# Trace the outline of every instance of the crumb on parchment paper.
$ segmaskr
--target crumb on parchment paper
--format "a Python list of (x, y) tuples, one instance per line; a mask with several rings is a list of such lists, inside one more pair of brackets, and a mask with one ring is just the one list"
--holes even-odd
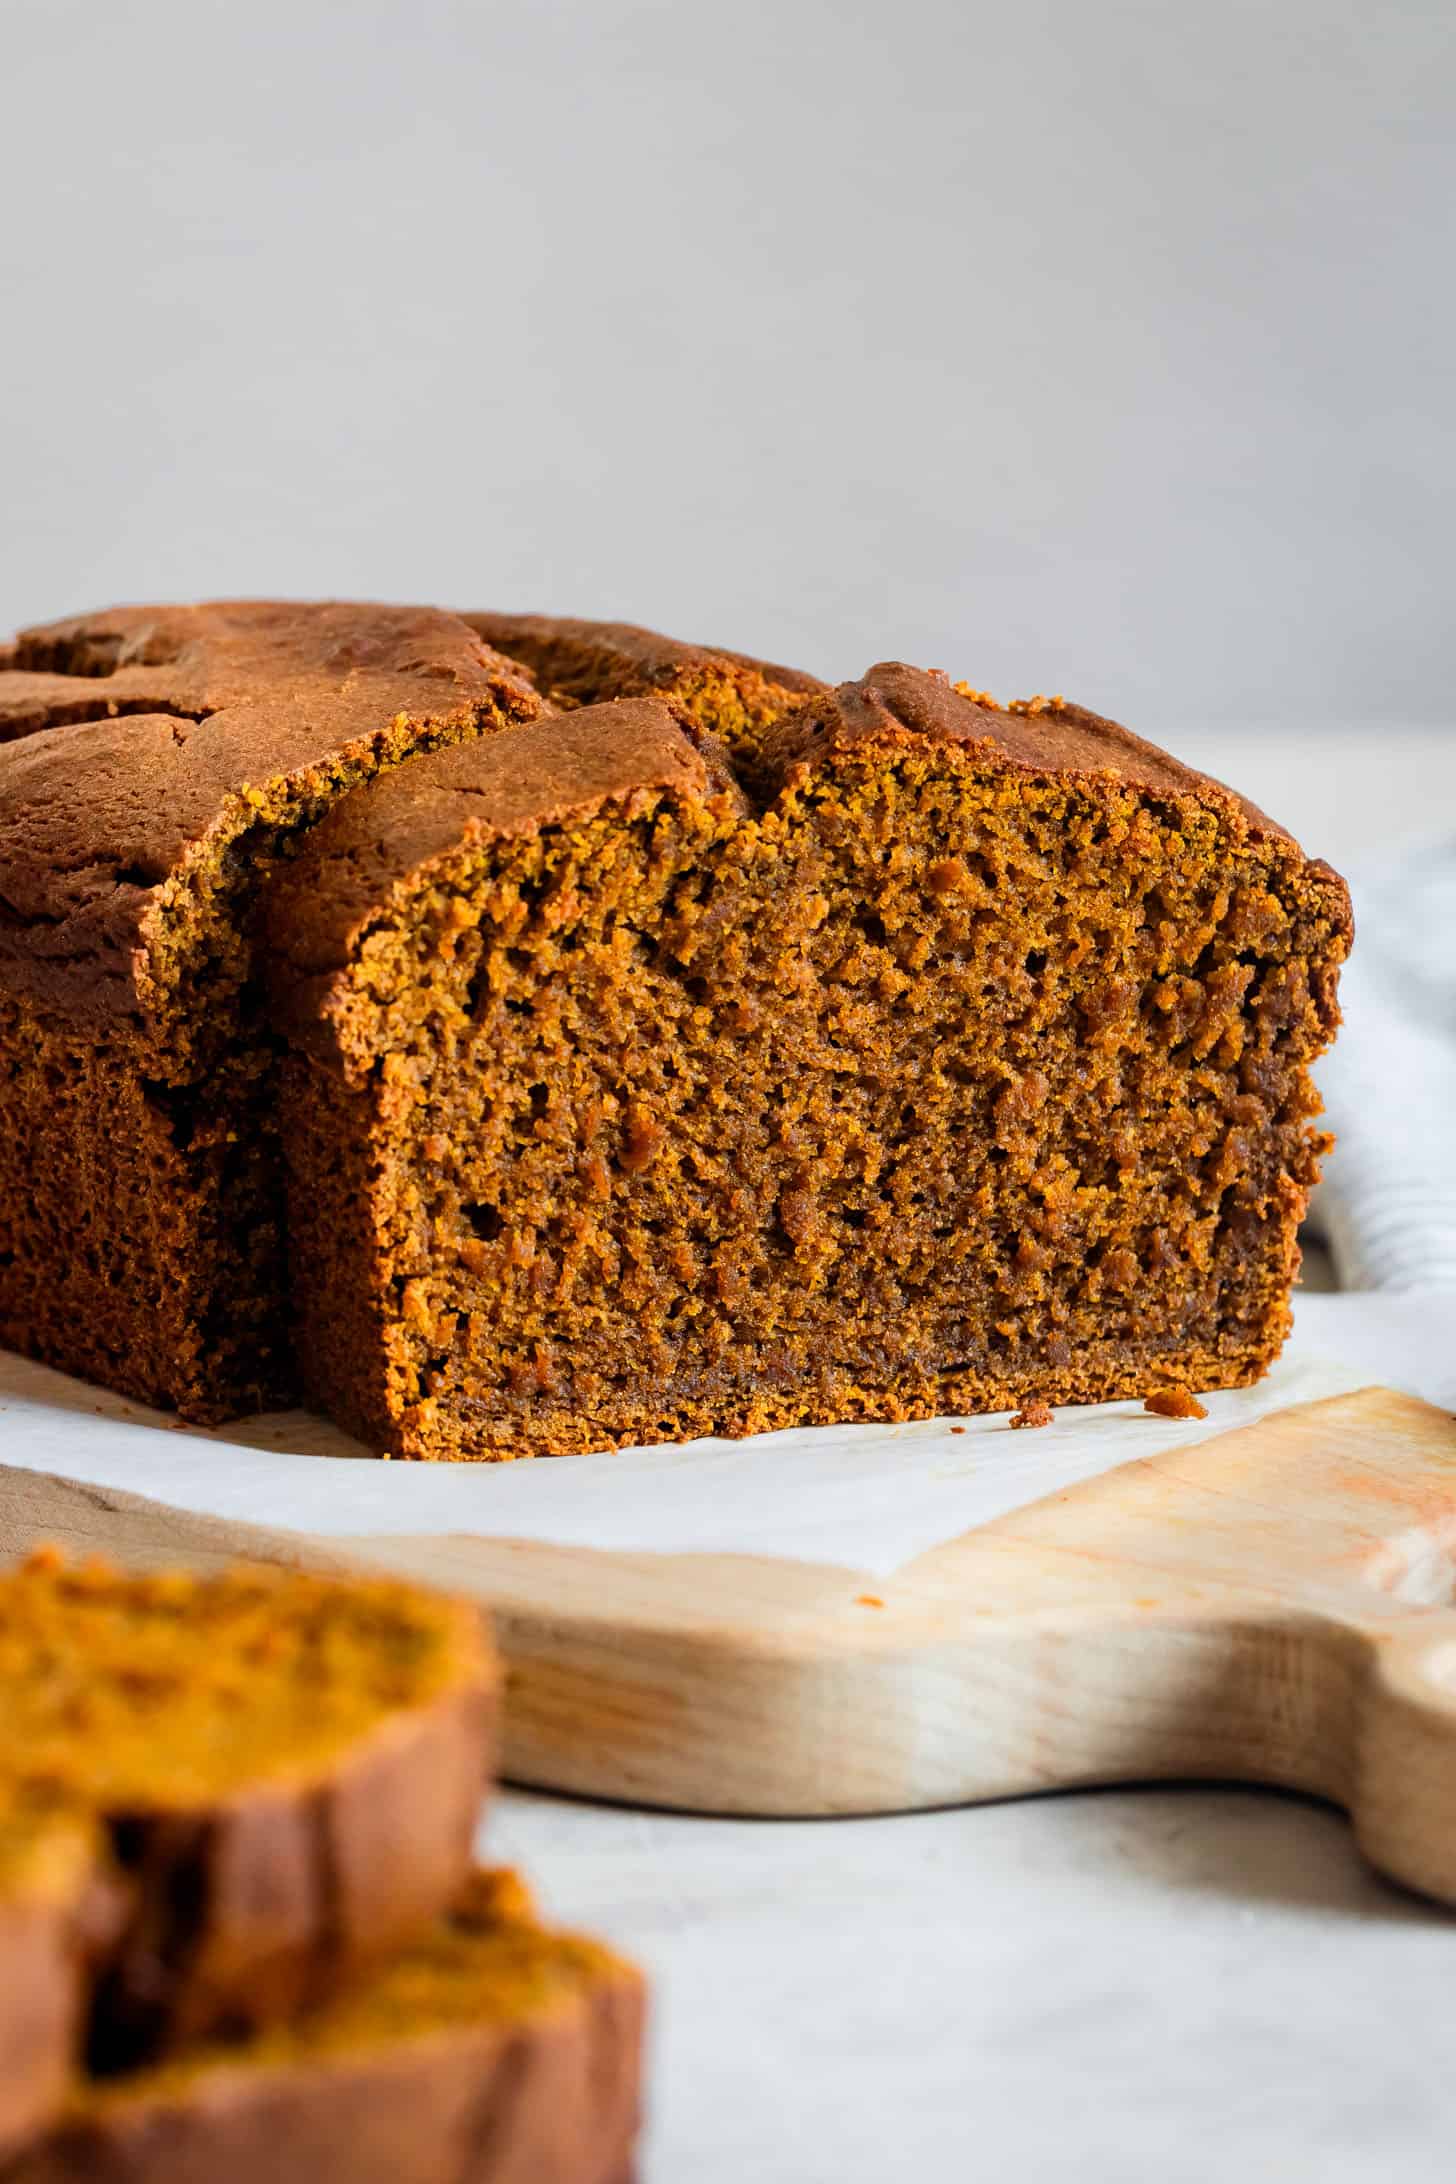
[(1054, 1423), (1054, 1412), (1048, 1404), (1038, 1398), (1025, 1403), (1010, 1419), (1012, 1429), (1045, 1427)]
[(1144, 1399), (1144, 1410), (1157, 1417), (1176, 1420), (1206, 1419), (1208, 1410), (1186, 1386), (1177, 1385), (1150, 1392)]

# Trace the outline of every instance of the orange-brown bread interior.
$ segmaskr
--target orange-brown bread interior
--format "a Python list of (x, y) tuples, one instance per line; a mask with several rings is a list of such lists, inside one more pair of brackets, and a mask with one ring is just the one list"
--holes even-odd
[(498, 1458), (846, 1419), (899, 1418), (1243, 1383), (1263, 1373), (1285, 1337), (1300, 1218), (1322, 1148), (1308, 1066), (1333, 1034), (1350, 922), (1344, 883), (1251, 806), (1112, 724), (1056, 702), (1003, 710), (893, 663), (838, 691), (806, 695), (752, 743), (736, 784), (680, 709), (655, 697), (586, 707), (414, 765), (343, 801), (312, 836), (278, 891), (274, 975), (296, 1048), (283, 1088), (299, 1353), (309, 1393), (380, 1448), (408, 1456)]

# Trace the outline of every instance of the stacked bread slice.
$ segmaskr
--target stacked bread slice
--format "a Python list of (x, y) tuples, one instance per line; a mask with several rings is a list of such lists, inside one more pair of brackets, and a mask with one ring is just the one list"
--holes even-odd
[(473, 1869), (472, 1845), (498, 1714), (499, 1671), (475, 1610), (394, 1583), (265, 1571), (136, 1577), (39, 1553), (0, 1580), (0, 2173), (5, 2184), (265, 2178), (283, 2184), (347, 2175), (352, 2184), (617, 2184), (627, 2173), (636, 2122), (642, 1993), (638, 1974), (596, 1944), (543, 1929), (514, 1876)]

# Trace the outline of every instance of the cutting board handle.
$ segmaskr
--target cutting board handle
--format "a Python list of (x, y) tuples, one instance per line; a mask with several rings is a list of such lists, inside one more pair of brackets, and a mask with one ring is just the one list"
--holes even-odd
[(1456, 1611), (1423, 1616), (1418, 1625), (1371, 1636), (1367, 1674), (1357, 1700), (1354, 1779), (1348, 1807), (1359, 1845), (1374, 1865), (1412, 1888), (1449, 1903), (1456, 1903)]

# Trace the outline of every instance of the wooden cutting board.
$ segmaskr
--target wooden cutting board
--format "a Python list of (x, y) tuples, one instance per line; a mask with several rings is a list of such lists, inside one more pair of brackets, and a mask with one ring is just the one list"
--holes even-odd
[(377, 1566), (479, 1596), (491, 1605), (510, 1670), (506, 1770), (519, 1783), (722, 1814), (819, 1815), (889, 1811), (1113, 1782), (1205, 1777), (1287, 1785), (1346, 1806), (1365, 1855), (1395, 1879), (1456, 1904), (1456, 1423), (1444, 1411), (1381, 1388), (1287, 1409), (1201, 1444), (1126, 1464), (921, 1555), (889, 1577), (759, 1556), (623, 1553), (463, 1535), (316, 1540), (181, 1512), (108, 1489), (13, 1470), (0, 1474), (0, 1553), (15, 1553), (41, 1536), (137, 1562), (182, 1558), (202, 1566), (248, 1553), (296, 1562)]

